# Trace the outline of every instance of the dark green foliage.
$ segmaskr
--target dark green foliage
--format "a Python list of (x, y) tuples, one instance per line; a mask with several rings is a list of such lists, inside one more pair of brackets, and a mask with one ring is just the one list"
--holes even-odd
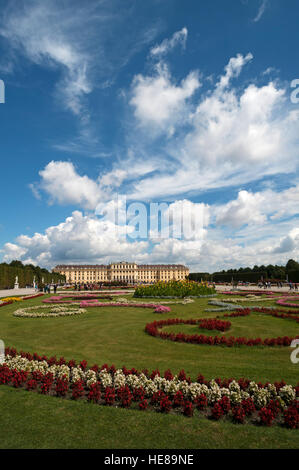
[(278, 280), (285, 281), (287, 274), (290, 281), (299, 282), (299, 263), (291, 259), (290, 259), (285, 266), (273, 265), (264, 266), (264, 265), (259, 266), (255, 265), (253, 268), (247, 267), (244, 268), (223, 270), (220, 272), (216, 272), (212, 274), (206, 273), (190, 273), (189, 278), (191, 280), (200, 281), (229, 282), (233, 281), (256, 282), (260, 280)]
[(34, 276), (38, 285), (40, 285), (43, 277), (45, 283), (50, 283), (52, 280), (56, 283), (61, 282), (65, 282), (65, 277), (57, 273), (52, 273), (45, 269), (41, 269), (41, 268), (37, 266), (29, 265), (24, 265), (19, 261), (15, 260), (10, 263), (11, 264), (3, 263), (0, 264), (0, 289), (13, 288), (14, 286), (16, 276), (18, 276), (19, 287), (22, 288), (26, 287), (26, 285), (32, 285)]

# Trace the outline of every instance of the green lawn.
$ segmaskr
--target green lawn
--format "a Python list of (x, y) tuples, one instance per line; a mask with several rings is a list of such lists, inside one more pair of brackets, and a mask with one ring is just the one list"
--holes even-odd
[(264, 448), (299, 448), (298, 431), (277, 427), (269, 428), (250, 425), (236, 425), (226, 421), (215, 422), (196, 415), (192, 418), (187, 418), (181, 415), (166, 415), (149, 411), (142, 412), (135, 410), (100, 406), (83, 402), (77, 402), (49, 396), (44, 396), (34, 393), (2, 386), (0, 390), (0, 414), (1, 418), (0, 435), (0, 448), (66, 448), (70, 449), (83, 448), (102, 448), (106, 449), (135, 448), (207, 449)]
[[(145, 324), (155, 320), (177, 317), (185, 319), (189, 318), (216, 317), (216, 312), (203, 312), (208, 307), (208, 299), (197, 299), (194, 303), (186, 305), (170, 305), (172, 312), (162, 315), (154, 314), (152, 309), (116, 307), (90, 308), (86, 314), (72, 317), (50, 318), (16, 318), (11, 315), (16, 308), (41, 304), (40, 298), (0, 308), (0, 337), (8, 345), (26, 351), (78, 360), (86, 359), (90, 365), (107, 363), (111, 365), (153, 369), (159, 368), (161, 372), (169, 368), (175, 373), (183, 369), (195, 380), (199, 372), (209, 379), (220, 377), (246, 377), (253, 380), (274, 382), (283, 379), (294, 386), (299, 380), (299, 365), (290, 363), (291, 347), (244, 347), (234, 348), (176, 343), (152, 337), (144, 332)], [(228, 422), (212, 422), (204, 418), (195, 417), (191, 419), (174, 415), (166, 416), (158, 413), (110, 408), (44, 396), (2, 386), (0, 390), (1, 440), (0, 447), (97, 447), (106, 448), (137, 447), (226, 448), (255, 447), (292, 447), (299, 446), (298, 432), (276, 427), (266, 429), (251, 425), (238, 426)], [(277, 319), (266, 315), (252, 314), (248, 317), (231, 318), (232, 328), (225, 335), (245, 335), (249, 337), (292, 336), (299, 335), (299, 326), (295, 321)], [(183, 325), (175, 328), (180, 331), (200, 333), (198, 326)], [(5, 428), (5, 436), (1, 434)]]

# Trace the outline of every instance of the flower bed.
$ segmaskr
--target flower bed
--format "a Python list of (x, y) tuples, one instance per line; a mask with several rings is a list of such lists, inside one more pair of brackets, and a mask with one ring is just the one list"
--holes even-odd
[(149, 409), (165, 413), (182, 413), (189, 418), (195, 414), (217, 420), (225, 418), (236, 423), (252, 423), (266, 425), (279, 424), (295, 430), (299, 426), (299, 383), (296, 388), (283, 382), (261, 384), (242, 378), (237, 381), (233, 378), (208, 381), (200, 374), (196, 382), (192, 382), (182, 369), (175, 377), (168, 369), (163, 377), (157, 369), (151, 373), (146, 370), (140, 372), (134, 368), (129, 370), (125, 366), (120, 370), (106, 364), (101, 366), (95, 365), (88, 369), (86, 360), (78, 364), (73, 360), (68, 362), (63, 358), (41, 356), (17, 351), (6, 347), (4, 364), (0, 365), (0, 384), (56, 396), (77, 400), (84, 400), (102, 405), (112, 406), (133, 407), (143, 410)]
[(299, 301), (299, 295), (295, 296), (290, 296), (278, 299), (276, 303), (279, 305), (287, 307), (296, 308), (298, 308), (299, 307), (299, 303), (294, 303), (286, 302), (290, 299), (294, 300), (295, 299)]
[(13, 303), (13, 301), (9, 301), (3, 302), (0, 301), (0, 307), (5, 307), (3, 306), (9, 305)]
[(49, 309), (49, 306), (36, 306), (24, 308), (19, 309), (13, 312), (13, 316), (19, 317), (32, 318), (39, 318), (54, 317), (69, 316), (81, 314), (86, 312), (86, 310), (82, 308), (74, 308), (70, 306), (52, 306), (49, 312), (41, 312), (40, 309)]
[(192, 281), (185, 280), (179, 281), (172, 280), (167, 282), (160, 281), (152, 285), (144, 285), (136, 288), (134, 295), (136, 297), (154, 297), (173, 298), (177, 297), (182, 298), (188, 296), (192, 296), (215, 295), (216, 293), (214, 288), (209, 288), (206, 283), (199, 283)]
[(11, 303), (23, 301), (23, 298), (21, 297), (4, 297), (6, 298), (1, 298), (0, 300), (3, 302), (7, 302)]
[[(158, 337), (176, 342), (184, 342), (194, 344), (202, 344), (214, 346), (221, 345), (230, 347), (235, 346), (289, 346), (293, 340), (299, 338), (299, 335), (295, 337), (290, 337), (286, 336), (274, 338), (265, 338), (267, 339), (256, 338), (236, 337), (232, 336), (228, 337), (222, 336), (209, 336), (201, 334), (200, 335), (196, 334), (174, 333), (160, 331), (160, 329), (166, 326), (181, 324), (199, 324), (204, 319), (193, 319), (185, 320), (176, 318), (174, 319), (161, 320), (146, 324), (145, 330), (150, 336)], [(241, 309), (230, 316), (244, 316), (250, 314), (250, 310)], [(209, 321), (214, 322), (215, 329), (219, 329), (221, 328), (216, 328), (218, 319), (211, 319)], [(290, 314), (288, 317), (295, 319)], [(286, 318), (282, 316), (279, 318)]]
[(93, 300), (102, 299), (113, 300), (113, 297), (110, 295), (106, 295), (86, 294), (87, 295), (82, 294), (80, 295), (72, 295), (54, 296), (47, 298), (43, 300), (43, 303), (50, 304), (55, 304), (72, 303), (77, 302), (79, 303), (84, 300)]
[(19, 297), (9, 297), (0, 299), (0, 307), (1, 307), (12, 304), (12, 303), (20, 301), (27, 300), (42, 296), (45, 294), (40, 293), (32, 295)]
[(87, 300), (80, 303), (80, 308), (101, 307), (129, 307), (146, 308), (150, 308), (154, 309), (155, 313), (163, 313), (170, 312), (170, 307), (165, 307), (161, 305), (157, 304), (149, 303), (142, 303), (132, 302), (134, 303), (126, 302), (128, 303), (120, 302), (105, 302), (107, 303), (102, 302), (102, 303), (92, 300)]

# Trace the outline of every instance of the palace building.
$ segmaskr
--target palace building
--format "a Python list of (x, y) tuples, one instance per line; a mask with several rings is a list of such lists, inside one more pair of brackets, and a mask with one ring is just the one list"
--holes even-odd
[(123, 262), (114, 263), (107, 265), (57, 265), (52, 271), (66, 276), (66, 282), (73, 284), (76, 283), (96, 283), (118, 281), (130, 283), (151, 283), (159, 281), (180, 280), (184, 280), (189, 274), (189, 268), (183, 265), (165, 265), (161, 264), (157, 265), (138, 265), (135, 263)]

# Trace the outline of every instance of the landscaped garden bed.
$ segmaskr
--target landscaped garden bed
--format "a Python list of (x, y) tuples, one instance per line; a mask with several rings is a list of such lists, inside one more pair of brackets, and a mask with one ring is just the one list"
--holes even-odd
[(246, 422), (269, 426), (276, 423), (296, 430), (299, 424), (299, 386), (293, 387), (283, 382), (261, 384), (242, 378), (237, 381), (232, 378), (223, 380), (219, 379), (208, 381), (200, 374), (196, 382), (192, 382), (182, 369), (176, 377), (168, 369), (162, 377), (158, 370), (151, 372), (125, 368), (119, 369), (105, 364), (101, 366), (95, 365), (88, 369), (86, 360), (78, 364), (73, 360), (67, 362), (64, 358), (57, 359), (30, 353), (18, 352), (12, 348), (5, 348), (5, 363), (0, 366), (0, 384), (56, 396), (77, 400), (85, 400), (103, 405), (129, 407), (134, 404), (141, 410), (150, 409), (166, 413), (179, 412), (191, 418), (195, 411), (211, 419), (218, 420), (224, 417), (240, 424)]
[(137, 287), (134, 294), (135, 297), (155, 297), (159, 298), (194, 297), (199, 297), (212, 296), (217, 295), (215, 289), (210, 287), (205, 283), (199, 283), (192, 281), (185, 280), (183, 281), (174, 281), (165, 282), (161, 281), (151, 285), (145, 285)]

